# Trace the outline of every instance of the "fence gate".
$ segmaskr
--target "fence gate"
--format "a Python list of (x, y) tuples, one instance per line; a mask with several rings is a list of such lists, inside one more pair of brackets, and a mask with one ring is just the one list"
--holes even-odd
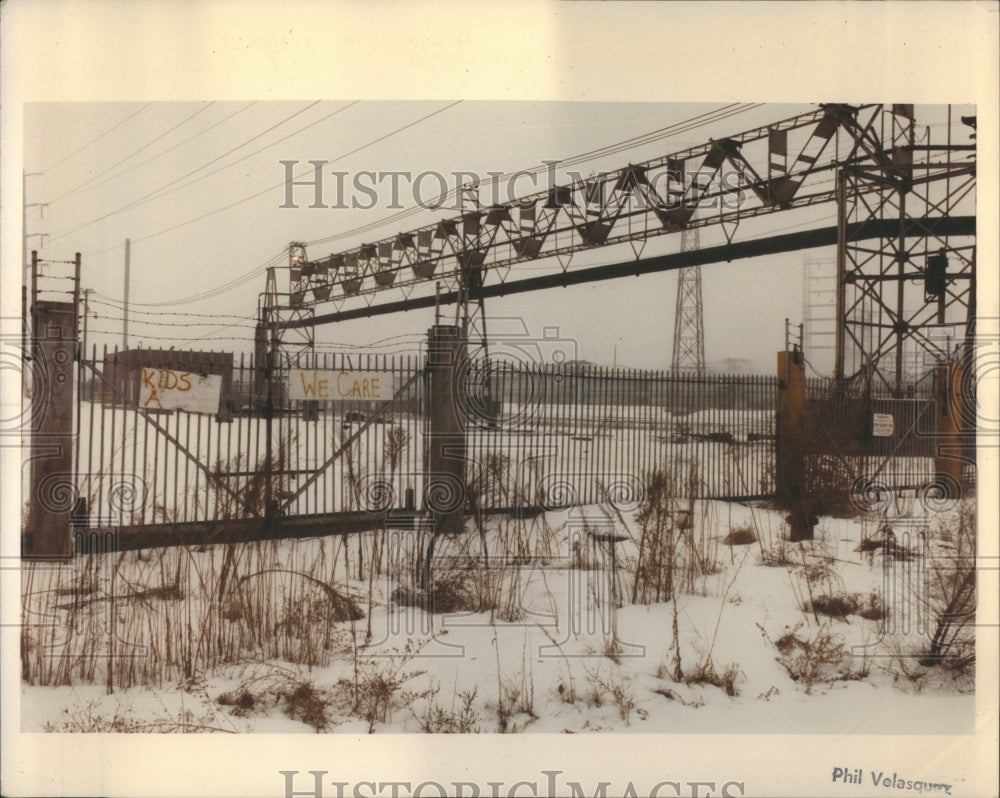
[(243, 535), (328, 533), (345, 524), (358, 526), (374, 513), (420, 510), (423, 465), (423, 364), (421, 358), (366, 355), (317, 354), (296, 364), (280, 363), (268, 376), (247, 356), (234, 362), (231, 354), (94, 350), (79, 361), (75, 404), (72, 523), (78, 530), (115, 528), (125, 546), (235, 539)]
[(805, 438), (807, 442), (806, 471), (807, 489), (811, 494), (847, 487), (860, 491), (919, 488), (935, 480), (935, 398), (933, 392), (901, 398), (875, 392), (870, 385), (853, 388), (824, 380), (807, 380), (806, 392)]

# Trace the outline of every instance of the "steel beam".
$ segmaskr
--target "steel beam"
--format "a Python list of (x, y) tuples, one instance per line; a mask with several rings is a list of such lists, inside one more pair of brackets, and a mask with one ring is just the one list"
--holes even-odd
[[(631, 275), (640, 275), (799, 250), (836, 245), (838, 240), (838, 226), (832, 226), (658, 256), (560, 272), (469, 289), (472, 298), (489, 298), (618, 278)], [(436, 303), (452, 304), (459, 300), (458, 291), (446, 291), (437, 296), (432, 295), (324, 314), (307, 319), (272, 322), (270, 326), (279, 329), (291, 329), (434, 307)], [(912, 219), (903, 234), (910, 236), (937, 235), (944, 236), (976, 235), (976, 216), (950, 216)], [(852, 241), (880, 238), (886, 235), (890, 223), (870, 220), (856, 225), (849, 225), (847, 234)]]

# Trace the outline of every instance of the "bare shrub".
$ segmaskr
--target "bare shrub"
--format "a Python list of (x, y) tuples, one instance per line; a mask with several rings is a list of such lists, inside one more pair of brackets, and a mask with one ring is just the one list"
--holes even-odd
[(456, 612), (476, 612), (481, 610), (482, 606), (481, 600), (477, 594), (475, 572), (460, 570), (445, 570), (434, 575), (430, 590), (424, 590), (413, 586), (405, 585), (395, 588), (390, 598), (399, 606), (416, 607), (432, 613), (444, 614)]
[(947, 547), (945, 555), (935, 558), (931, 568), (931, 577), (926, 604), (935, 627), (930, 644), (921, 662), (927, 666), (942, 665), (959, 674), (970, 674), (975, 665), (975, 643), (974, 624), (976, 608), (976, 523), (974, 502), (966, 501), (960, 508), (956, 522), (940, 521), (938, 527), (938, 534)]
[(793, 680), (802, 684), (807, 694), (811, 693), (814, 686), (819, 683), (835, 681), (848, 677), (851, 673), (843, 667), (849, 653), (841, 637), (832, 633), (828, 625), (822, 625), (811, 633), (804, 632), (801, 621), (776, 641), (772, 641), (763, 628), (758, 624), (759, 628), (766, 639), (775, 647), (779, 654), (777, 660)]
[(429, 696), (427, 705), (419, 715), (415, 714), (422, 730), (427, 733), (440, 734), (467, 733), (478, 733), (481, 717), (475, 706), (478, 693), (478, 687), (459, 692), (453, 698), (451, 707), (446, 709), (431, 700), (437, 695), (439, 689), (435, 686)]
[(589, 696), (589, 702), (595, 706), (601, 706), (606, 696), (617, 708), (621, 719), (626, 725), (630, 725), (631, 714), (636, 708), (636, 698), (633, 692), (622, 675), (603, 674), (600, 668), (587, 672), (587, 680), (590, 687)]
[(761, 552), (760, 564), (766, 567), (789, 567), (795, 563), (791, 558), (783, 540), (775, 546), (763, 548)]
[(251, 666), (245, 671), (243, 681), (234, 689), (221, 693), (216, 699), (217, 705), (228, 708), (229, 714), (239, 717), (249, 717), (258, 712), (266, 712), (276, 707), (289, 718), (309, 725), (318, 733), (328, 731), (336, 724), (337, 712), (334, 692), (329, 688), (317, 685), (313, 679), (305, 677), (299, 670), (271, 664), (263, 667)]
[(481, 602), (476, 593), (475, 585), (476, 580), (472, 572), (453, 571), (443, 577), (435, 576), (429, 595), (429, 611), (436, 613), (451, 613), (463, 611), (470, 611), (475, 612), (481, 610)]
[(731, 663), (720, 674), (711, 658), (706, 658), (684, 677), (685, 684), (710, 684), (724, 690), (727, 696), (734, 697), (740, 695), (736, 685), (737, 678), (742, 674), (737, 663)]
[(258, 541), (199, 547), (171, 547), (132, 552), (77, 555), (70, 565), (53, 569), (29, 562), (24, 564), (23, 611), (26, 619), (47, 618), (46, 624), (26, 623), (22, 629), (22, 676), (26, 682), (45, 685), (105, 684), (109, 692), (141, 685), (155, 686), (249, 659), (281, 659), (299, 664), (324, 667), (349, 644), (344, 622), (361, 616), (355, 599), (336, 585), (334, 569), (323, 541)]
[(332, 699), (327, 691), (320, 690), (311, 682), (304, 681), (299, 683), (290, 691), (283, 695), (283, 705), (286, 716), (294, 720), (298, 720), (311, 726), (319, 733), (327, 730), (330, 723), (329, 715)]
[(810, 513), (827, 514), (837, 517), (854, 517), (861, 512), (852, 500), (852, 490), (856, 477), (844, 459), (836, 455), (820, 455), (806, 458), (805, 473), (805, 494), (808, 498), (806, 504)]
[(369, 733), (373, 733), (377, 723), (389, 723), (394, 712), (410, 708), (415, 701), (433, 695), (433, 688), (418, 690), (407, 688), (408, 683), (424, 675), (427, 671), (410, 667), (410, 661), (420, 652), (421, 646), (408, 641), (403, 650), (390, 655), (360, 659), (356, 655), (353, 677), (340, 679), (333, 689), (339, 705), (347, 708), (350, 713), (367, 721)]
[(530, 674), (513, 677), (503, 677), (501, 681), (499, 696), (495, 706), (499, 730), (503, 732), (515, 732), (521, 730), (513, 720), (521, 715), (526, 715), (531, 720), (537, 719), (534, 709), (534, 692), (533, 679)]
[(824, 594), (818, 595), (812, 600), (810, 608), (814, 613), (839, 618), (846, 620), (848, 615), (857, 615), (868, 620), (881, 621), (885, 618), (887, 610), (881, 596), (873, 590), (868, 596), (859, 593), (841, 594)]
[(244, 687), (231, 691), (225, 692), (218, 697), (217, 702), (222, 706), (231, 707), (231, 714), (244, 717), (252, 713), (255, 707), (258, 706), (258, 700), (253, 693)]
[(647, 477), (645, 501), (635, 516), (641, 530), (632, 591), (632, 603), (644, 603), (659, 602), (672, 597), (676, 547), (676, 539), (673, 516), (675, 489), (673, 477), (668, 471), (656, 470)]
[(758, 542), (758, 537), (756, 532), (751, 524), (742, 524), (731, 528), (728, 534), (723, 538), (722, 543), (731, 546), (739, 546), (748, 545)]
[(62, 719), (57, 722), (47, 721), (43, 727), (44, 732), (74, 733), (236, 733), (237, 729), (222, 715), (209, 706), (187, 706), (174, 714), (164, 709), (151, 715), (146, 710), (140, 715), (132, 713), (132, 709), (129, 705), (117, 703), (111, 710), (102, 709), (98, 700), (92, 700), (64, 709)]
[[(521, 666), (515, 676), (505, 676), (501, 669), (498, 640), (495, 635), (492, 641), (496, 657), (497, 689), (497, 701), (488, 705), (496, 711), (499, 731), (507, 733), (521, 732), (528, 723), (538, 718), (534, 710), (535, 689), (532, 664), (528, 651), (528, 640), (525, 636), (522, 651)], [(514, 719), (520, 715), (526, 715), (528, 719), (522, 726), (518, 727)]]
[(676, 496), (679, 489), (672, 473), (657, 469), (647, 476), (645, 499), (635, 517), (642, 528), (632, 590), (632, 603), (646, 603), (670, 600), (673, 608), (672, 642), (674, 679), (678, 680), (683, 677), (679, 640), (679, 622), (676, 595), (679, 589), (678, 580), (682, 578), (689, 587), (693, 587), (697, 564), (693, 549), (689, 551), (683, 567), (679, 561), (679, 536), (675, 530)]

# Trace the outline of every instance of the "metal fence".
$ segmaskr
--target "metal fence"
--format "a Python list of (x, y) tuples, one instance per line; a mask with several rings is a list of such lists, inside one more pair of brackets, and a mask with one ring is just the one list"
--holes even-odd
[(853, 387), (819, 378), (806, 381), (805, 434), (808, 444), (807, 471), (811, 480), (823, 483), (822, 487), (831, 487), (835, 481), (846, 487), (871, 483), (895, 488), (920, 487), (935, 480), (935, 396), (932, 385), (904, 397), (895, 396), (867, 385)]
[[(200, 413), (139, 407), (135, 387), (140, 378), (122, 369), (143, 359), (104, 350), (80, 361), (76, 407), (76, 522), (85, 525), (146, 525), (263, 517), (270, 510), (282, 516), (315, 516), (348, 512), (421, 511), (426, 484), (425, 359), (415, 356), (316, 354), (301, 359), (293, 368), (337, 375), (378, 375), (381, 399), (341, 392), (332, 398), (300, 399), (289, 382), (303, 377), (286, 362), (268, 378), (247, 356), (227, 364), (209, 352), (198, 362), (226, 373), (217, 413)], [(470, 507), (485, 510), (549, 508), (641, 498), (644, 482), (656, 469), (671, 473), (692, 495), (717, 498), (772, 495), (775, 380), (769, 377), (712, 375), (706, 377), (578, 365), (549, 366), (496, 362), (468, 363), (457, 391), (460, 414), (465, 421), (466, 471)]]
[(268, 402), (265, 379), (249, 357), (241, 357), (231, 367), (231, 380), (221, 395), (217, 413), (201, 413), (138, 407), (134, 375), (122, 375), (116, 351), (81, 360), (76, 418), (76, 463), (79, 522), (137, 525), (264, 517), (269, 500), (281, 515), (318, 515), (364, 509), (366, 484), (374, 473), (395, 487), (391, 500), (378, 499), (387, 508), (412, 506), (421, 488), (420, 477), (423, 468), (422, 361), (417, 357), (317, 355), (299, 364), (302, 369), (382, 375), (393, 388), (389, 402), (366, 399), (290, 400), (288, 367), (274, 370)]
[(544, 508), (604, 502), (610, 495), (628, 504), (630, 496), (639, 501), (646, 478), (657, 469), (669, 473), (693, 496), (713, 499), (773, 495), (776, 379), (770, 377), (719, 375), (701, 376), (579, 365), (552, 366), (481, 362), (470, 364), (464, 392), (469, 398), (467, 453), (472, 469), (469, 481), (481, 507), (539, 506)]

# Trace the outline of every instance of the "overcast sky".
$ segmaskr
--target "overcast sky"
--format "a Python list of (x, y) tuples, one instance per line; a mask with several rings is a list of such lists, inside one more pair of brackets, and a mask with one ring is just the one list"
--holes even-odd
[[(466, 101), (291, 101), (104, 103), (35, 103), (26, 105), (24, 145), (29, 234), (28, 249), (40, 247), (40, 257), (68, 261), (77, 250), (83, 256), (82, 287), (93, 289), (88, 328), (91, 343), (121, 344), (121, 319), (115, 305), (123, 299), (124, 239), (131, 238), (130, 345), (250, 351), (258, 296), (264, 287), (263, 266), (287, 263), (284, 253), (290, 241), (334, 240), (309, 246), (309, 257), (319, 257), (453, 215), (452, 209), (424, 210), (361, 234), (351, 232), (436, 196), (437, 179), (424, 179), (417, 194), (408, 178), (401, 178), (395, 199), (388, 180), (380, 181), (376, 201), (350, 187), (361, 170), (441, 173), (454, 188), (454, 172), (513, 172), (604, 148), (711, 113), (724, 119), (684, 126), (676, 132), (575, 166), (584, 176), (675, 152), (811, 110), (811, 105), (504, 102)], [(646, 368), (667, 368), (670, 364), (677, 274), (662, 273), (488, 300), (490, 318), (522, 318), (531, 335), (553, 326), (574, 343), (580, 359)], [(803, 264), (808, 259), (833, 264), (832, 247), (703, 267), (706, 360), (747, 359), (758, 372), (769, 373), (784, 339), (784, 318), (798, 324), (803, 312)], [(316, 340), (349, 347), (381, 342), (378, 351), (415, 351), (434, 314), (430, 309), (320, 327)], [(311, 208), (312, 188), (294, 189), (295, 209), (281, 207), (286, 197), (284, 161), (297, 161), (296, 174), (309, 169), (309, 160), (327, 160), (324, 203), (336, 205), (337, 189), (332, 170), (346, 172), (344, 204), (373, 204), (373, 208)], [(736, 239), (836, 223), (835, 207), (831, 205), (771, 215), (736, 232)], [(679, 250), (680, 235), (655, 238), (643, 255)], [(622, 254), (596, 251), (574, 260), (573, 265), (622, 261)], [(943, 127), (941, 108), (923, 107), (918, 124)], [(551, 261), (514, 266), (522, 275), (551, 269)], [(720, 232), (709, 227), (701, 232), (703, 246), (721, 242)], [(534, 191), (549, 187), (543, 173)], [(954, 118), (975, 109), (960, 105)]]

